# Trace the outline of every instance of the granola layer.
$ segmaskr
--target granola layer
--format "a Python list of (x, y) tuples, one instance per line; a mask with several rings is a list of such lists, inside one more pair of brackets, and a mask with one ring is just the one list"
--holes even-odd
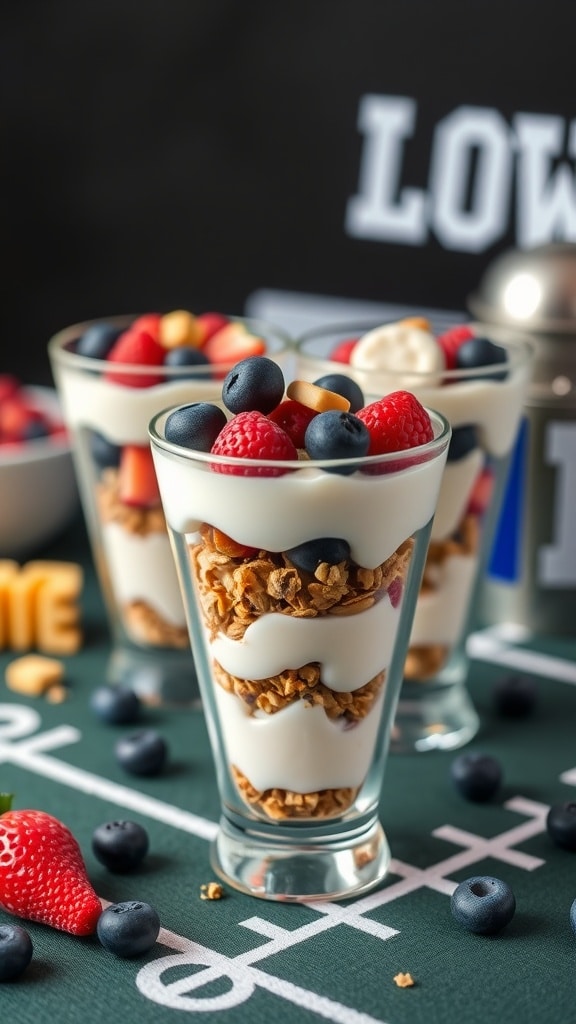
[(189, 638), (186, 626), (181, 627), (168, 622), (153, 608), (143, 600), (134, 600), (124, 604), (121, 609), (126, 631), (135, 642), (141, 645), (145, 645), (186, 649), (189, 645)]
[(105, 523), (114, 523), (120, 526), (128, 532), (143, 537), (153, 533), (166, 533), (166, 525), (165, 518), (161, 504), (150, 508), (145, 508), (128, 505), (121, 500), (119, 486), (119, 473), (117, 469), (109, 467), (103, 471), (96, 487), (96, 494), (100, 519)]
[(325, 819), (337, 816), (345, 812), (353, 803), (358, 791), (358, 788), (344, 787), (333, 789), (326, 789), (315, 792), (301, 793), (275, 787), (263, 791), (256, 789), (239, 769), (233, 765), (232, 772), (237, 787), (244, 800), (252, 806), (257, 806), (270, 818), (275, 820), (290, 819)]

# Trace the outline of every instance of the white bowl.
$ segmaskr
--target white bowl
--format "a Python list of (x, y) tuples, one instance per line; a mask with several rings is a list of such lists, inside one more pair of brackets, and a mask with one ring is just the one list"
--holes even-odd
[[(40, 554), (44, 545), (61, 533), (72, 518), (78, 508), (78, 494), (69, 440), (64, 435), (31, 440), (17, 447), (0, 446), (0, 558), (22, 559)], [(52, 418), (62, 419), (55, 389), (30, 387), (25, 389), (36, 405), (50, 414)]]

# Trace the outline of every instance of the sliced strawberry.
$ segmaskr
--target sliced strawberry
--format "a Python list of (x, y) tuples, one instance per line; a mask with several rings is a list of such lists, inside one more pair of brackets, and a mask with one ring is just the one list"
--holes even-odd
[(160, 496), (151, 452), (148, 446), (127, 445), (122, 448), (119, 466), (119, 493), (120, 499), (125, 505), (148, 508), (155, 507), (160, 503)]
[(212, 364), (234, 364), (239, 361), (250, 356), (263, 355), (267, 349), (263, 339), (250, 333), (242, 323), (234, 321), (227, 324), (209, 338), (202, 348), (203, 352)]
[(340, 342), (330, 354), (330, 359), (333, 361), (349, 364), (352, 351), (356, 345), (359, 339), (357, 338), (351, 338)]
[(279, 404), (274, 410), (268, 414), (268, 418), (281, 427), (289, 436), (296, 448), (305, 448), (304, 440), (307, 426), (317, 413), (316, 410), (293, 399), (287, 399)]
[[(132, 326), (116, 340), (107, 358), (107, 363), (140, 366), (160, 366), (163, 362), (165, 355), (165, 349), (148, 333)], [(128, 387), (146, 387), (161, 383), (164, 379), (163, 375), (140, 373), (132, 373), (111, 369), (106, 369), (105, 376), (107, 380)]]
[(196, 324), (199, 329), (199, 345), (202, 346), (215, 334), (229, 323), (229, 318), (222, 314), (215, 312), (207, 312), (196, 316)]
[(139, 316), (131, 325), (130, 330), (142, 331), (150, 335), (155, 341), (159, 341), (161, 318), (161, 314), (155, 313), (149, 313)]

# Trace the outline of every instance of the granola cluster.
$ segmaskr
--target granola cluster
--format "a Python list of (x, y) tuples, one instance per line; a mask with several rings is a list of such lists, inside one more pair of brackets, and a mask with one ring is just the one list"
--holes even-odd
[[(107, 468), (102, 473), (97, 485), (96, 491), (99, 514), (103, 523), (115, 523), (129, 533), (142, 537), (157, 533), (166, 534), (166, 523), (161, 505), (148, 508), (127, 505), (121, 499), (119, 489), (119, 474), (116, 468)], [(126, 632), (136, 644), (185, 649), (190, 645), (186, 626), (178, 626), (165, 620), (157, 611), (144, 601), (135, 600), (124, 603), (121, 609)]]
[[(336, 615), (353, 615), (367, 610), (385, 596), (395, 605), (399, 604), (414, 544), (411, 538), (404, 542), (391, 557), (374, 569), (366, 569), (348, 560), (336, 564), (320, 563), (313, 573), (294, 565), (286, 552), (277, 553), (245, 547), (210, 525), (202, 524), (197, 542), (190, 545), (189, 555), (206, 626), (211, 639), (222, 634), (239, 641), (251, 623), (265, 613), (277, 613), (303, 618)], [(361, 687), (348, 693), (332, 690), (321, 680), (321, 665), (309, 663), (264, 679), (247, 679), (231, 675), (218, 662), (213, 661), (214, 679), (223, 689), (243, 702), (250, 714), (274, 715), (298, 699), (323, 709), (328, 718), (345, 728), (351, 728), (370, 713), (385, 684), (385, 671), (381, 672)], [(233, 764), (231, 770), (239, 792), (245, 801), (274, 819), (328, 818), (342, 813), (352, 805), (357, 793), (357, 788), (342, 788), (303, 793), (277, 788), (261, 791)]]
[[(431, 542), (428, 549), (421, 587), (421, 595), (437, 591), (439, 587), (442, 569), (448, 558), (459, 555), (477, 554), (480, 544), (480, 526), (477, 516), (469, 513), (463, 519), (456, 534), (445, 540)], [(430, 644), (426, 645), (410, 645), (404, 667), (404, 678), (413, 681), (425, 681), (433, 677), (442, 669), (450, 654), (450, 647), (442, 644)]]

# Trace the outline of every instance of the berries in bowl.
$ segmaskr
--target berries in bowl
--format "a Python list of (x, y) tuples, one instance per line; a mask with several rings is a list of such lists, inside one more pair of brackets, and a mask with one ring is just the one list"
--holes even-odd
[(70, 447), (57, 396), (53, 389), (41, 387), (27, 387), (10, 374), (0, 374), (0, 491), (2, 495), (0, 506), (0, 558), (24, 558), (37, 553), (66, 527), (77, 509), (78, 498)]

